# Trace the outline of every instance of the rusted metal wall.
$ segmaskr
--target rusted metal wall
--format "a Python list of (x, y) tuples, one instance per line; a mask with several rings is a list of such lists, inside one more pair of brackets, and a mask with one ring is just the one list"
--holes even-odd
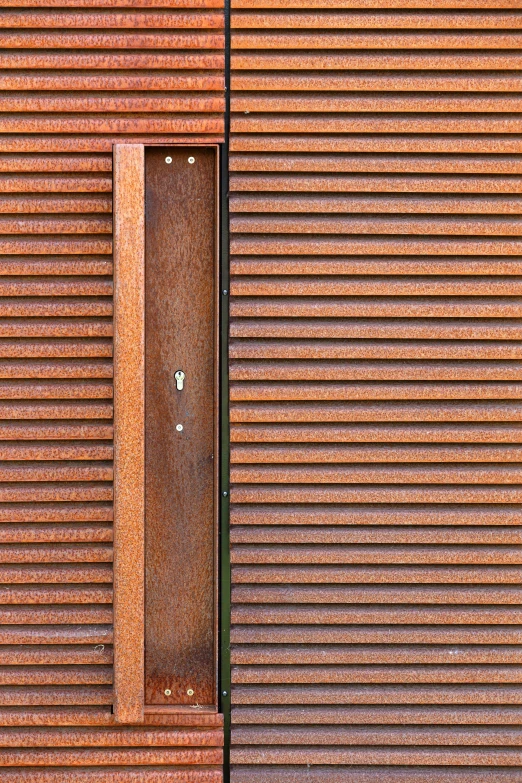
[[(221, 141), (223, 132), (223, 16), (221, 0), (4, 0), (0, 13), (0, 362), (0, 460), (0, 572), (0, 781), (64, 782), (74, 780), (117, 783), (219, 780), (222, 736), (218, 717), (201, 718), (202, 727), (103, 728), (112, 722), (111, 522), (112, 518), (112, 347), (111, 174), (113, 141)], [(177, 722), (175, 718), (148, 716), (148, 723)], [(177, 723), (197, 725), (198, 719), (181, 716)]]
[(518, 0), (232, 0), (231, 229), (232, 233), (231, 340), (233, 644), (232, 783), (357, 783), (513, 783), (521, 779), (520, 490), (520, 300), (522, 128), (520, 117), (522, 10)]

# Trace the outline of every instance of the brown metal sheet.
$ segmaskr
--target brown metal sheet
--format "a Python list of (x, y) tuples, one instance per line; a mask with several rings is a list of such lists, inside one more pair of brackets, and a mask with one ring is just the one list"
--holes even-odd
[[(148, 733), (137, 736), (131, 731), (78, 736), (75, 726), (113, 726), (112, 526), (112, 383), (113, 291), (112, 232), (113, 146), (122, 143), (218, 143), (223, 137), (224, 23), (222, 0), (135, 0), (123, 5), (117, 0), (38, 0), (24, 8), (24, 0), (4, 0), (0, 16), (1, 38), (6, 47), (0, 57), (0, 102), (4, 110), (0, 127), (0, 354), (0, 523), (0, 602), (2, 606), (0, 723), (15, 728), (5, 745), (16, 755), (2, 758), (0, 778), (64, 782), (78, 776), (94, 783), (136, 780), (217, 783), (221, 777), (222, 718), (215, 714), (144, 715)], [(118, 685), (134, 698), (136, 690), (126, 665)], [(41, 735), (40, 728), (53, 725), (66, 729), (58, 735)], [(139, 738), (153, 752), (126, 751)], [(116, 658), (126, 635), (124, 625), (116, 636)], [(39, 729), (23, 734), (23, 726)]]
[[(231, 109), (231, 354), (232, 728), (232, 783), (284, 783), (307, 779), (340, 783), (456, 783), (518, 779), (522, 756), (514, 741), (504, 746), (498, 728), (519, 722), (517, 686), (521, 639), (516, 596), (520, 579), (519, 413), (509, 422), (504, 418), (509, 407), (517, 408), (520, 252), (508, 205), (519, 189), (520, 128), (515, 111), (521, 60), (517, 3), (437, 0), (232, 0)], [(460, 732), (469, 730), (463, 743), (453, 744)]]
[[(217, 149), (199, 147), (147, 148), (145, 159), (146, 209), (146, 376), (146, 480), (146, 532), (145, 667), (146, 701), (147, 705), (215, 705), (216, 693), (215, 511), (215, 414), (218, 394), (215, 385), (216, 261)], [(180, 370), (186, 375), (179, 390), (175, 375)]]

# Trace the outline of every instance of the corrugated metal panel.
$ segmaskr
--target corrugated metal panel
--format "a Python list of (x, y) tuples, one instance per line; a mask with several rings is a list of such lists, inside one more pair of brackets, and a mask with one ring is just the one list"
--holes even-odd
[[(112, 146), (115, 141), (220, 141), (223, 133), (223, 13), (221, 0), (162, 1), (76, 0), (8, 1), (0, 13), (0, 438), (0, 623), (0, 725), (47, 725), (106, 724), (112, 722), (112, 220)], [(73, 779), (95, 781), (215, 780), (220, 749), (125, 749), (127, 745), (202, 745), (219, 746), (219, 719), (216, 730), (201, 736), (191, 731), (141, 734), (80, 731), (0, 731), (0, 766), (21, 768), (0, 771), (1, 780), (63, 781)], [(56, 750), (62, 745), (105, 746), (96, 750)], [(169, 765), (205, 765), (191, 772), (176, 771)], [(182, 723), (194, 723), (198, 718), (182, 715)], [(23, 751), (6, 749), (12, 745), (28, 746)], [(81, 764), (82, 770), (56, 769)], [(162, 721), (148, 715), (149, 724)]]
[(218, 783), (221, 779), (221, 731), (220, 727), (180, 728), (165, 727), (159, 728), (76, 727), (74, 728), (58, 727), (48, 728), (0, 728), (0, 779), (8, 783), (31, 781), (37, 783), (68, 783), (73, 780), (89, 783), (179, 783), (186, 780), (190, 783)]
[(232, 780), (236, 783), (296, 781), (428, 783), (519, 782), (521, 774), (521, 594), (520, 377), (522, 124), (520, 118), (521, 6), (509, 0), (385, 0), (232, 0), (231, 195), (231, 385), (233, 592)]

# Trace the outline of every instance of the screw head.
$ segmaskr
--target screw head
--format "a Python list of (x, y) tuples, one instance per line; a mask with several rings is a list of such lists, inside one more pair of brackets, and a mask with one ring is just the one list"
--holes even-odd
[(223, 290), (223, 295), (226, 295), (224, 296), (228, 295), (228, 290), (226, 289)]
[(176, 425), (176, 429), (178, 432), (182, 432), (183, 430), (183, 426), (182, 424), (178, 424)]
[(223, 491), (222, 494), (223, 497), (227, 497), (228, 496), (228, 492), (227, 491)]
[(165, 161), (167, 164), (171, 164), (172, 162), (172, 158), (171, 156), (167, 156), (165, 159)]
[(222, 694), (225, 698), (228, 694), (227, 691), (223, 691)]
[(164, 694), (167, 696), (170, 696), (172, 693), (171, 689), (168, 689), (168, 688), (164, 690)]
[(190, 689), (187, 689), (187, 695), (189, 696), (193, 696), (194, 694), (194, 690), (192, 688), (188, 688)]
[(188, 159), (188, 163), (190, 164), (194, 164), (195, 162), (195, 158), (192, 156), (191, 155)]

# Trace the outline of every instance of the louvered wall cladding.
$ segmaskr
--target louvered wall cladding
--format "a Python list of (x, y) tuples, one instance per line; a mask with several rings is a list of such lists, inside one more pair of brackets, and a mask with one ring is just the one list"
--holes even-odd
[(232, 246), (231, 329), (233, 608), (233, 783), (320, 781), (331, 783), (515, 783), (522, 775), (521, 559), (521, 313), (522, 60), (521, 3), (514, 0), (233, 0), (232, 30), (231, 213)]
[[(221, 0), (16, 0), (4, 2), (0, 11), (0, 347), (0, 560), (0, 726), (0, 757), (0, 781), (114, 781), (118, 783), (218, 779), (221, 754), (219, 718), (206, 718), (208, 728), (101, 729), (112, 720), (111, 530), (112, 510), (112, 262), (111, 258), (112, 144), (118, 140), (165, 142), (221, 141), (223, 130), (223, 17)], [(101, 728), (12, 728), (26, 726), (74, 726), (96, 724)]]

